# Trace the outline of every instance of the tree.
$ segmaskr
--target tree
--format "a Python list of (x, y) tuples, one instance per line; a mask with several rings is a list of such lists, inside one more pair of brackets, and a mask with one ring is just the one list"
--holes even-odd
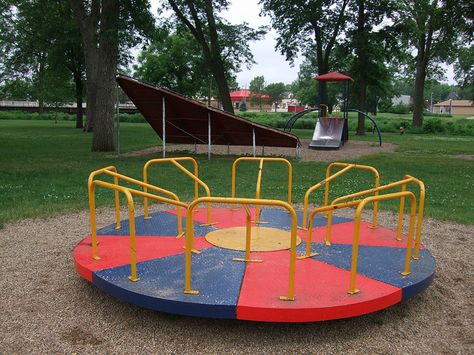
[(253, 63), (253, 57), (248, 46), (249, 42), (261, 38), (265, 32), (264, 28), (254, 30), (245, 23), (238, 25), (232, 25), (226, 22), (216, 14), (228, 8), (228, 0), (205, 0), (199, 1), (177, 0), (166, 0), (167, 9), (172, 9), (178, 20), (188, 28), (200, 46), (206, 63), (215, 80), (224, 110), (233, 113), (234, 109), (230, 97), (226, 73), (229, 68), (236, 70), (240, 68), (241, 63), (245, 63), (249, 65)]
[(35, 90), (31, 81), (31, 80), (14, 79), (10, 80), (5, 80), (3, 84), (0, 87), (0, 98), (6, 100), (34, 100), (36, 96), (35, 95)]
[(286, 90), (286, 87), (284, 83), (280, 82), (278, 83), (273, 83), (266, 86), (265, 91), (275, 105), (275, 112), (277, 111), (277, 107), (278, 105), (284, 97), (284, 94)]
[[(392, 1), (388, 0), (375, 0), (371, 1), (361, 0), (357, 0), (350, 3), (350, 10), (352, 14), (352, 21), (346, 29), (346, 33), (348, 41), (347, 46), (354, 51), (344, 57), (353, 56), (349, 70), (355, 82), (353, 86), (356, 93), (355, 97), (359, 111), (366, 112), (368, 109), (368, 92), (382, 94), (387, 91), (385, 83), (388, 81), (388, 70), (385, 64), (389, 59), (390, 52), (387, 43), (392, 41), (389, 31), (382, 27), (375, 31), (373, 27), (381, 27), (382, 22), (391, 10)], [(356, 135), (365, 135), (365, 116), (359, 113)], [(372, 97), (370, 101), (376, 106), (377, 98)]]
[(78, 29), (73, 19), (71, 11), (67, 4), (59, 0), (23, 0), (14, 2), (16, 6), (12, 6), (6, 12), (8, 19), (9, 26), (5, 27), (0, 25), (5, 31), (1, 37), (6, 41), (2, 46), (7, 49), (8, 55), (4, 56), (3, 64), (5, 68), (5, 74), (12, 79), (23, 79), (31, 81), (36, 91), (34, 96), (39, 102), (39, 108), (41, 112), (46, 103), (53, 104), (66, 101), (71, 101), (70, 81), (72, 76), (76, 85), (76, 96), (78, 108), (76, 127), (82, 127), (82, 106), (84, 61), (80, 37), (77, 33)]
[(471, 101), (474, 101), (474, 44), (469, 47), (465, 47), (460, 50), (458, 58), (455, 64), (455, 70), (456, 78), (459, 84), (470, 92), (470, 96)]
[(262, 111), (263, 98), (265, 86), (265, 80), (264, 76), (255, 76), (251, 81), (249, 87), (249, 89), (252, 94), (251, 98), (250, 98), (253, 103), (258, 103), (260, 108), (260, 111)]
[(114, 105), (116, 98), (116, 86), (115, 77), (120, 56), (119, 47), (123, 50), (129, 46), (135, 45), (142, 39), (136, 34), (149, 35), (153, 26), (154, 21), (149, 11), (149, 4), (147, 0), (127, 0), (123, 1), (115, 0), (68, 0), (80, 29), (85, 55), (87, 102), (86, 112), (88, 121), (88, 130), (93, 129), (92, 151), (113, 151), (115, 147), (113, 127)]
[(150, 45), (139, 54), (138, 58), (138, 62), (134, 67), (134, 76), (140, 79), (169, 89), (190, 97), (198, 96), (202, 97), (208, 94), (209, 78), (208, 72), (199, 46), (192, 35), (186, 30), (180, 30), (173, 33), (166, 31), (152, 41)]
[[(272, 27), (278, 32), (277, 47), (280, 51), (290, 61), (294, 59), (300, 51), (307, 54), (314, 52), (316, 57), (317, 73), (321, 75), (329, 72), (332, 67), (330, 61), (331, 53), (338, 41), (338, 37), (347, 19), (346, 11), (349, 0), (342, 0), (332, 1), (322, 0), (316, 1), (296, 0), (261, 0), (260, 2), (263, 6), (262, 13), (270, 15), (272, 22)], [(320, 84), (320, 102), (327, 102), (327, 95), (326, 82)]]
[(415, 69), (415, 86), (413, 104), (413, 126), (421, 127), (423, 122), (423, 113), (425, 104), (424, 97), (424, 89), (426, 77), (435, 72), (434, 67), (437, 63), (448, 60), (452, 60), (459, 43), (461, 30), (465, 24), (460, 3), (455, 0), (418, 0), (416, 1), (405, 1), (399, 4), (399, 8), (394, 14), (395, 27), (400, 31), (402, 41), (409, 52), (416, 50), (416, 55), (414, 59)]
[(247, 106), (246, 104), (245, 97), (243, 101), (242, 100), (239, 106), (239, 111), (244, 112), (248, 111), (247, 110)]

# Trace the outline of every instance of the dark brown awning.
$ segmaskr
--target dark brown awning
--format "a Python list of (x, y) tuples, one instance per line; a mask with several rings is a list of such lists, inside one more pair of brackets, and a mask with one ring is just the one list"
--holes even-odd
[(259, 146), (294, 147), (300, 144), (297, 136), (260, 124), (254, 123), (245, 119), (205, 105), (165, 89), (152, 86), (126, 76), (118, 75), (117, 81), (124, 91), (160, 137), (163, 138), (162, 126), (163, 122), (163, 97), (165, 102), (165, 110), (166, 124), (165, 128), (166, 142), (173, 143), (196, 144), (208, 144), (208, 122), (209, 116), (211, 121), (211, 145), (236, 145), (253, 146), (253, 130), (255, 134), (255, 143)]

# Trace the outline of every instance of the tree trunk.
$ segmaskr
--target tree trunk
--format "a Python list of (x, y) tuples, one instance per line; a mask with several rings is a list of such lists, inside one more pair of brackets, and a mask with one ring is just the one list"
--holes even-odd
[(82, 78), (80, 74), (76, 74), (75, 73), (74, 78), (76, 93), (76, 106), (77, 110), (76, 117), (76, 128), (83, 128), (83, 85)]
[(224, 67), (220, 58), (214, 58), (211, 62), (211, 68), (217, 87), (219, 94), (220, 94), (222, 106), (224, 111), (234, 114), (234, 108), (231, 102), (229, 89), (226, 77), (225, 76), (225, 71)]
[[(357, 26), (356, 41), (355, 39), (357, 57), (356, 61), (358, 68), (358, 84), (359, 88), (358, 93), (358, 98), (359, 110), (365, 113), (367, 108), (366, 101), (367, 83), (366, 76), (367, 66), (366, 53), (368, 45), (365, 30), (365, 0), (358, 0), (358, 13)], [(358, 123), (356, 131), (357, 135), (365, 135), (365, 116), (359, 112), (358, 117)]]
[(41, 55), (39, 68), (38, 77), (38, 110), (41, 115), (44, 111), (44, 106), (45, 86), (45, 82), (44, 78), (45, 74), (45, 66), (43, 58), (43, 55)]
[(98, 58), (98, 50), (96, 46), (95, 42), (90, 41), (84, 37), (85, 64), (86, 70), (86, 122), (85, 131), (89, 132), (93, 132), (95, 118), (96, 108), (97, 80)]
[(424, 86), (426, 75), (426, 69), (423, 65), (423, 63), (419, 63), (417, 58), (416, 72), (414, 97), (413, 102), (413, 119), (412, 123), (414, 127), (422, 127), (423, 121), (424, 99)]
[(97, 73), (96, 98), (95, 107), (97, 115), (94, 118), (94, 125), (92, 147), (92, 151), (115, 151), (114, 132), (114, 106), (116, 99), (116, 82), (115, 80), (118, 56), (118, 32), (119, 10), (119, 4), (118, 0), (102, 0), (102, 13), (107, 15), (101, 17), (101, 31), (103, 31), (99, 43), (99, 53)]

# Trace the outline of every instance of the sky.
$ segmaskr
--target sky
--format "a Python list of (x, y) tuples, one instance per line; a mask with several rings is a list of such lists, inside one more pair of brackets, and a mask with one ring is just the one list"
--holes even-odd
[[(293, 67), (275, 48), (277, 35), (274, 30), (270, 30), (266, 35), (264, 39), (256, 42), (250, 43), (250, 48), (254, 56), (255, 64), (248, 70), (244, 65), (242, 71), (237, 74), (237, 82), (241, 88), (248, 88), (251, 80), (256, 76), (263, 75), (265, 79), (266, 84), (278, 82), (282, 82), (288, 84), (296, 80), (300, 65), (303, 59), (302, 57), (295, 58)], [(233, 24), (247, 22), (251, 27), (256, 28), (263, 25), (270, 26), (271, 22), (269, 17), (265, 16), (259, 16), (262, 6), (258, 4), (259, 0), (233, 0), (228, 10), (219, 14)], [(455, 84), (453, 66), (443, 66), (446, 68), (447, 82), (450, 84)], [(155, 15), (158, 4), (158, 0), (151, 0), (152, 11)]]
[[(277, 35), (275, 31), (271, 30), (266, 35), (264, 39), (257, 42), (250, 43), (250, 48), (254, 56), (255, 64), (248, 70), (244, 65), (242, 71), (237, 74), (237, 80), (241, 88), (248, 88), (251, 80), (256, 76), (263, 75), (267, 84), (271, 83), (280, 82), (288, 84), (296, 80), (299, 68), (303, 58), (297, 58), (294, 62), (294, 66), (291, 66), (280, 53), (275, 50), (276, 41)], [(270, 26), (270, 19), (267, 17), (260, 17), (259, 15), (261, 8), (257, 0), (234, 0), (227, 11), (219, 14), (233, 24), (241, 23), (245, 21), (253, 28), (257, 28), (264, 25)], [(153, 14), (155, 14), (158, 4), (158, 0), (151, 0)]]

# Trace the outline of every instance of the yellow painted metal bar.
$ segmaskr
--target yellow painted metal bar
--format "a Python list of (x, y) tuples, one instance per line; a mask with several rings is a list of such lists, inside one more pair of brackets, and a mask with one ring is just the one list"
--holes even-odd
[(94, 193), (95, 191), (95, 186), (100, 186), (124, 193), (127, 199), (129, 211), (130, 245), (130, 260), (131, 274), (129, 278), (133, 282), (138, 281), (136, 265), (136, 253), (135, 230), (134, 207), (134, 203), (132, 195), (128, 188), (98, 180), (91, 181), (89, 188), (89, 198), (91, 223), (92, 257), (96, 260), (100, 259), (97, 254), (96, 220), (95, 199)]
[(296, 249), (297, 227), (297, 218), (296, 213), (290, 204), (284, 201), (276, 200), (237, 198), (211, 197), (202, 197), (191, 202), (187, 209), (186, 216), (186, 236), (185, 259), (185, 285), (184, 294), (196, 294), (199, 292), (191, 288), (191, 274), (192, 270), (191, 265), (191, 256), (193, 245), (194, 236), (193, 219), (193, 209), (200, 203), (218, 203), (233, 204), (252, 205), (273, 206), (285, 208), (290, 213), (292, 221), (291, 228), (290, 257), (289, 274), (288, 291), (286, 296), (281, 296), (280, 299), (288, 301), (291, 301), (295, 299), (294, 289), (296, 262)]
[[(288, 168), (288, 203), (291, 204), (292, 202), (292, 171), (293, 171), (291, 163), (287, 159), (281, 158), (277, 158), (255, 157), (242, 157), (237, 159), (233, 162), (232, 169), (232, 178), (231, 195), (232, 199), (236, 197), (236, 169), (238, 164), (242, 161), (257, 161), (261, 162), (262, 160), (266, 162), (278, 162), (285, 163)], [(234, 206), (232, 203), (232, 209)], [(260, 174), (260, 169), (259, 172)]]
[(425, 184), (420, 180), (410, 175), (406, 175), (405, 178), (413, 179), (413, 181), (419, 185), (419, 189), (420, 191), (419, 196), (418, 217), (416, 231), (415, 246), (415, 250), (413, 258), (417, 261), (419, 258), (419, 251), (421, 244), (421, 238), (422, 224), (424, 215), (425, 195), (426, 194), (425, 189)]
[[(209, 187), (201, 180), (200, 179), (185, 168), (175, 160), (171, 159), (171, 163), (177, 167), (180, 170), (193, 179), (193, 180), (204, 188), (207, 197), (210, 197), (211, 195)], [(211, 218), (211, 207), (210, 203), (207, 203), (207, 223), (202, 225), (212, 225)]]
[[(378, 188), (380, 185), (380, 175), (377, 169), (371, 166), (366, 165), (352, 164), (346, 163), (334, 162), (329, 164), (326, 170), (326, 181), (331, 174), (331, 169), (334, 167), (345, 167), (350, 166), (354, 169), (364, 170), (372, 172), (375, 178), (375, 188)], [(377, 228), (377, 222), (378, 202), (374, 202), (373, 215), (373, 219), (371, 228)], [(325, 185), (324, 206), (328, 205), (329, 195), (329, 181)], [(377, 189), (374, 193), (375, 196), (379, 195)]]
[(246, 217), (246, 251), (245, 258), (246, 260), (250, 260), (251, 237), (251, 214), (249, 209), (247, 205), (245, 205)]
[[(191, 157), (177, 157), (173, 158), (167, 158), (153, 159), (146, 162), (143, 168), (143, 179), (144, 183), (148, 183), (148, 170), (150, 166), (155, 164), (171, 162), (172, 160), (177, 161), (189, 161), (193, 164), (194, 170), (194, 175), (198, 178), (198, 165), (195, 159)], [(148, 199), (144, 197), (144, 218), (147, 219), (151, 218), (148, 213)], [(195, 198), (199, 198), (198, 184), (195, 180), (194, 186)], [(147, 187), (144, 187), (144, 192), (147, 192)]]
[[(370, 189), (351, 194), (334, 199), (331, 203), (331, 205), (341, 203), (339, 202), (354, 198), (361, 197), (368, 194), (377, 193), (381, 191), (389, 189), (411, 182), (413, 180), (410, 178), (405, 178), (405, 179), (375, 188)], [(332, 229), (332, 221), (333, 211), (329, 209), (328, 214), (325, 242), (327, 246), (331, 244), (330, 238)]]
[(416, 197), (412, 192), (405, 191), (399, 192), (376, 196), (367, 197), (358, 204), (354, 220), (354, 234), (352, 248), (352, 253), (351, 268), (349, 288), (348, 293), (352, 295), (356, 294), (360, 292), (356, 287), (357, 266), (358, 260), (359, 237), (360, 233), (360, 228), (361, 214), (366, 204), (374, 202), (394, 199), (409, 198), (411, 201), (410, 223), (404, 269), (401, 275), (408, 276), (410, 273), (410, 263), (412, 248), (412, 244), (414, 229), (414, 222), (416, 214)]
[[(88, 188), (89, 190), (92, 183), (92, 182), (96, 176), (107, 172), (113, 172), (117, 173), (117, 170), (115, 166), (109, 166), (101, 169), (99, 169), (90, 173), (88, 180)], [(116, 224), (116, 229), (120, 229), (120, 208), (119, 193), (118, 191), (114, 191), (115, 204)], [(114, 177), (114, 182), (117, 186), (118, 184), (118, 179)]]
[[(400, 202), (399, 213), (397, 231), (397, 235), (396, 239), (399, 241), (403, 240), (402, 239), (402, 228), (403, 224), (404, 204), (404, 200), (406, 200), (402, 197), (401, 199), (400, 197)], [(403, 184), (402, 187), (401, 191), (405, 193), (406, 189), (407, 184)]]
[[(160, 193), (170, 196), (177, 201), (180, 201), (178, 196), (174, 193), (165, 189), (160, 188), (156, 186), (146, 183), (112, 171), (107, 170), (103, 172), (114, 177), (114, 183), (118, 186), (118, 178), (128, 182), (136, 184), (143, 187), (146, 193), (148, 188)], [(177, 212), (178, 226), (178, 236), (182, 236), (183, 233), (181, 220), (182, 220), (181, 210), (179, 206), (176, 207)], [(116, 229), (121, 228), (119, 224)], [(118, 194), (118, 192), (116, 189), (115, 193)], [(146, 196), (144, 199), (149, 200)], [(116, 208), (118, 208), (117, 205), (116, 203)], [(118, 199), (118, 196), (115, 197)]]
[[(259, 165), (259, 169), (258, 174), (256, 188), (256, 199), (260, 199), (261, 187), (261, 183), (262, 175), (264, 160), (262, 159), (260, 159)], [(257, 205), (255, 211), (256, 217), (255, 215), (255, 220), (257, 224), (260, 223), (260, 216), (261, 210), (260, 206)]]
[(354, 164), (350, 164), (334, 174), (328, 177), (322, 181), (311, 187), (306, 191), (304, 199), (304, 204), (303, 215), (302, 228), (305, 229), (307, 228), (307, 221), (308, 207), (310, 194), (317, 189), (322, 186), (326, 184), (330, 181), (343, 174), (347, 171), (353, 168)]
[[(307, 240), (306, 245), (306, 254), (297, 258), (301, 259), (308, 258), (319, 254), (315, 253), (311, 253), (312, 232), (313, 226), (313, 219), (318, 213), (332, 211), (336, 209), (341, 209), (355, 206), (362, 201), (358, 200), (356, 201), (352, 201), (345, 203), (337, 204), (333, 204), (328, 206), (324, 206), (314, 209), (309, 216)], [(330, 222), (328, 218), (328, 223)]]

